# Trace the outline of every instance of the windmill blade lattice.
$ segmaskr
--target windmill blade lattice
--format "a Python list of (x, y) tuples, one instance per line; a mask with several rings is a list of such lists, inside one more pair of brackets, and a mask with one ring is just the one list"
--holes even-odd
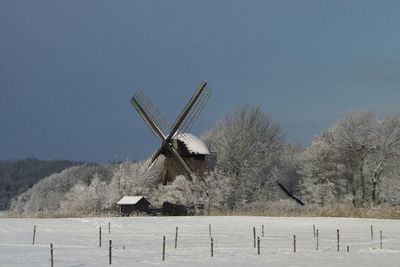
[[(155, 136), (159, 136), (162, 140), (162, 143), (158, 150), (152, 155), (146, 163), (146, 164), (153, 165), (159, 156), (169, 151), (168, 157), (172, 157), (186, 170), (188, 179), (191, 180), (192, 172), (191, 168), (185, 160), (180, 154), (179, 149), (176, 149), (172, 144), (172, 139), (174, 138), (188, 141), (193, 143), (193, 137), (187, 136), (186, 132), (191, 128), (193, 124), (198, 118), (211, 94), (211, 89), (207, 87), (207, 83), (203, 80), (195, 93), (177, 118), (172, 127), (158, 109), (143, 92), (139, 89), (131, 99), (131, 103), (138, 112)], [(169, 131), (168, 136), (166, 133)]]
[(190, 130), (196, 120), (197, 120), (201, 113), (211, 94), (211, 89), (207, 86), (201, 93), (199, 97), (195, 103), (194, 104), (192, 108), (183, 121), (179, 128), (178, 128), (180, 132), (186, 132)]
[(145, 94), (139, 89), (133, 97), (136, 100), (137, 104), (133, 101), (131, 101), (132, 104), (142, 117), (151, 130), (155, 136), (159, 136), (157, 132), (153, 129), (149, 123), (145, 118), (137, 105), (138, 103), (140, 106), (150, 119), (154, 125), (160, 129), (165, 136), (170, 127), (170, 125), (168, 121), (159, 110)]

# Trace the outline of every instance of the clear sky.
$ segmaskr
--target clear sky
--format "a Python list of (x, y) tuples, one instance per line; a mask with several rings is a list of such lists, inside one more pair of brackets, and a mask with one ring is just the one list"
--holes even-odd
[(128, 101), (140, 87), (172, 123), (202, 80), (206, 80), (214, 93), (192, 131), (198, 135), (213, 127), (218, 119), (242, 104), (258, 105), (279, 121), (288, 140), (308, 145), (314, 136), (335, 123), (337, 119), (352, 111), (371, 109), (381, 112), (400, 111), (400, 1), (182, 1), (105, 1), (100, 0), (84, 1), (0, 1), (0, 160), (30, 157), (102, 162), (127, 159), (136, 160), (148, 156), (161, 143), (151, 133)]

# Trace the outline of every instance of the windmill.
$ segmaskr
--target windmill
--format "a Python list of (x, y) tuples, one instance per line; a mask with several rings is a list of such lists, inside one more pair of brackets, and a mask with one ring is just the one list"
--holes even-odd
[(149, 164), (151, 167), (162, 153), (165, 157), (162, 179), (164, 184), (172, 181), (177, 176), (183, 174), (187, 179), (192, 180), (193, 175), (204, 175), (205, 169), (205, 155), (209, 154), (205, 145), (196, 137), (188, 132), (199, 116), (211, 94), (211, 91), (204, 80), (197, 89), (192, 97), (171, 126), (168, 121), (158, 109), (143, 92), (139, 89), (131, 99), (131, 103), (156, 137), (160, 137), (162, 142), (158, 150), (151, 156)]

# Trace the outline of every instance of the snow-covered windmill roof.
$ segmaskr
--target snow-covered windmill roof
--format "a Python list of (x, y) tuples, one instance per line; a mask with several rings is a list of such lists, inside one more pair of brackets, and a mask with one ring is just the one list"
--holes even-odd
[(176, 133), (173, 137), (173, 139), (175, 139), (179, 140), (183, 142), (190, 153), (195, 154), (201, 154), (206, 155), (210, 154), (209, 151), (204, 143), (198, 138), (192, 134), (188, 133)]
[(132, 205), (136, 204), (143, 198), (145, 198), (142, 196), (124, 196), (124, 197), (116, 203), (119, 205)]

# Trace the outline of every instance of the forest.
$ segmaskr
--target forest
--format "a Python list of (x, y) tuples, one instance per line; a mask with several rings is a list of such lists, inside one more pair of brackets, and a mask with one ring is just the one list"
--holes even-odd
[(26, 159), (14, 161), (10, 160), (4, 161), (0, 161), (0, 210), (5, 210), (9, 208), (12, 199), (25, 192), (40, 180), (50, 175), (61, 171), (72, 166), (78, 165), (82, 163), (65, 160), (44, 161), (33, 158), (26, 158)]
[[(5, 172), (3, 166), (16, 163), (9, 161), (0, 163), (0, 179), (7, 180), (10, 187), (1, 186), (3, 200), (3, 209), (9, 208), (10, 213), (35, 215), (40, 213), (64, 216), (116, 214), (117, 210), (116, 202), (125, 195), (143, 195), (156, 207), (167, 201), (187, 205), (200, 201), (209, 202), (213, 212), (223, 214), (237, 214), (249, 212), (256, 214), (267, 210), (287, 214), (291, 212), (305, 212), (316, 209), (331, 210), (338, 207), (355, 210), (375, 210), (383, 207), (396, 210), (400, 202), (400, 113), (395, 113), (378, 116), (374, 111), (354, 112), (342, 117), (333, 125), (314, 137), (312, 143), (307, 147), (287, 141), (282, 133), (279, 122), (259, 108), (245, 104), (220, 119), (212, 129), (204, 133), (201, 138), (212, 154), (207, 158), (208, 171), (205, 179), (194, 177), (194, 181), (190, 182), (180, 175), (172, 184), (161, 185), (161, 175), (163, 164), (163, 158), (159, 159), (153, 167), (149, 170), (146, 160), (104, 164), (66, 162), (51, 169), (51, 174), (42, 169), (29, 168), (32, 172), (24, 176), (33, 178), (19, 180), (9, 171)], [(280, 198), (276, 186), (278, 182), (284, 185), (290, 192), (307, 205), (301, 207), (292, 201)]]

